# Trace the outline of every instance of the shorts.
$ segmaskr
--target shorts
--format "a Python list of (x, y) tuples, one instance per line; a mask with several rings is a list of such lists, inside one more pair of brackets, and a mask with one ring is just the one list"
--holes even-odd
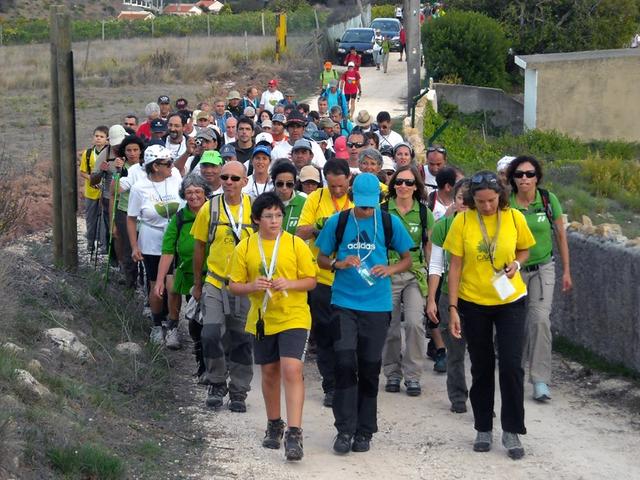
[(345, 99), (346, 97), (347, 102), (351, 100), (349, 99), (356, 99), (358, 94), (357, 91), (356, 93), (350, 94), (344, 93)]
[[(143, 261), (147, 283), (154, 282), (156, 281), (158, 273), (159, 264), (161, 257), (160, 255), (153, 255), (143, 254)], [(173, 274), (173, 263), (169, 269), (168, 274)]]
[(299, 359), (304, 363), (307, 347), (307, 342), (309, 334), (308, 330), (300, 328), (296, 328), (283, 331), (273, 335), (267, 335), (261, 340), (254, 339), (254, 360), (256, 365), (264, 365), (277, 362), (283, 357)]

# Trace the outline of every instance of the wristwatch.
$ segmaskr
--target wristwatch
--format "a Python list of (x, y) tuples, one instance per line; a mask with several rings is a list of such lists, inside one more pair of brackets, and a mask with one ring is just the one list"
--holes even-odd
[(336, 271), (336, 267), (335, 266), (337, 262), (337, 259), (335, 258), (331, 261), (330, 265), (331, 269), (331, 272), (335, 272)]

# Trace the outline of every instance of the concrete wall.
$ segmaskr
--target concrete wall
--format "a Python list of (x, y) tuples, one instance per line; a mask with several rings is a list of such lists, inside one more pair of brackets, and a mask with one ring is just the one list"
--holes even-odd
[(363, 5), (363, 10), (362, 15), (358, 14), (351, 18), (340, 23), (329, 26), (325, 29), (325, 40), (324, 51), (328, 54), (328, 58), (335, 58), (336, 50), (336, 39), (341, 38), (345, 31), (350, 28), (355, 28), (368, 27), (371, 22), (371, 4)]
[(506, 127), (514, 134), (522, 134), (524, 109), (523, 104), (508, 95), (501, 89), (461, 85), (435, 83), (434, 85), (439, 102), (444, 101), (457, 105), (460, 112), (465, 113), (472, 113), (480, 111), (494, 112), (491, 118), (492, 123), (498, 127)]
[[(571, 268), (574, 285), (573, 292), (567, 295), (561, 292), (557, 280), (552, 313), (552, 329), (568, 339), (573, 343), (585, 347), (612, 362), (619, 362), (630, 368), (640, 372), (640, 248), (628, 248), (622, 244), (604, 241), (599, 238), (569, 231), (568, 235), (571, 261)], [(558, 279), (561, 274), (560, 261), (556, 262)]]
[[(528, 56), (522, 57), (526, 63), (526, 70), (537, 70), (535, 128), (546, 130), (556, 130), (583, 140), (605, 139), (612, 140), (640, 141), (640, 128), (638, 128), (638, 107), (640, 103), (640, 89), (637, 84), (640, 77), (640, 49), (617, 50)], [(525, 97), (533, 93), (526, 86)]]

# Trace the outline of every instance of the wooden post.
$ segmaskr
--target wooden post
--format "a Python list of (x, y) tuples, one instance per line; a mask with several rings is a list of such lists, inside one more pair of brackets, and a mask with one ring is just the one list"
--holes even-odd
[[(3, 27), (4, 26), (0, 25), (0, 46), (3, 46)], [(264, 30), (264, 27), (263, 28)]]
[(261, 13), (261, 20), (262, 32), (262, 36), (266, 36), (265, 25), (265, 14), (263, 10)]
[(207, 16), (207, 36), (210, 37), (210, 15), (212, 14), (208, 13)]
[(245, 47), (245, 59), (248, 64), (249, 58), (248, 37), (247, 31), (244, 31)]
[(51, 99), (50, 103), (52, 124), (52, 184), (53, 226), (53, 247), (54, 263), (61, 266), (63, 262), (62, 216), (60, 150), (60, 131), (58, 119), (59, 115), (58, 80), (57, 66), (58, 48), (58, 38), (57, 5), (50, 6), (50, 54), (51, 58), (50, 63), (50, 95)]

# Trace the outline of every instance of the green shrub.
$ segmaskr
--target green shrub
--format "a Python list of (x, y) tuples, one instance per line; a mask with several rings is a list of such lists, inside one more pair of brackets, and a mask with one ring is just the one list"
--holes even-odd
[(508, 50), (508, 44), (502, 27), (498, 22), (480, 13), (454, 11), (436, 20), (426, 23), (422, 29), (422, 39), (427, 71), (436, 80), (449, 76), (459, 77), (464, 84), (503, 88), (507, 85), (507, 75), (505, 69)]
[(93, 478), (101, 480), (117, 480), (125, 477), (125, 470), (124, 465), (121, 460), (103, 448), (95, 445), (84, 445), (75, 447), (56, 447), (52, 448), (47, 452), (47, 456), (55, 470), (65, 475), (79, 475), (83, 478)]
[(619, 157), (607, 158), (603, 158), (598, 154), (588, 157), (583, 163), (582, 175), (588, 183), (592, 192), (598, 196), (608, 197), (617, 200), (622, 204), (631, 208), (636, 209), (640, 206), (640, 163), (636, 161), (626, 161)]
[(382, 5), (376, 5), (372, 6), (372, 10), (371, 15), (372, 20), (376, 18), (395, 18), (395, 5), (391, 4), (386, 4)]

